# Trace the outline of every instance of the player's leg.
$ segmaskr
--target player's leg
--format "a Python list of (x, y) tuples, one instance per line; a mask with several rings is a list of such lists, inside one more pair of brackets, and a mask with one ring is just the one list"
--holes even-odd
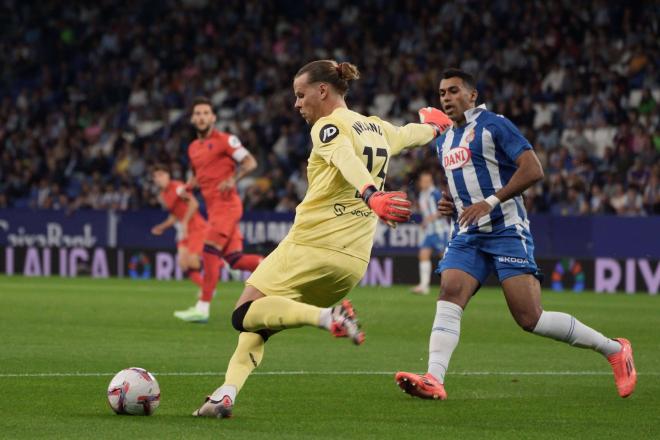
[(211, 230), (205, 241), (203, 249), (202, 258), (204, 269), (202, 291), (200, 297), (200, 301), (210, 304), (214, 296), (216, 287), (220, 278), (220, 274), (221, 270), (224, 265), (223, 255), (225, 242), (221, 233)]
[(189, 309), (175, 312), (176, 317), (188, 322), (203, 323), (208, 322), (210, 314), (210, 304), (214, 296), (216, 287), (220, 277), (220, 272), (225, 262), (222, 257), (231, 232), (227, 223), (222, 216), (222, 210), (209, 208), (209, 222), (208, 227), (203, 230), (204, 236), (201, 249), (202, 255), (202, 260), (204, 268), (201, 292), (195, 305)]
[[(227, 367), (224, 383), (209, 396), (201, 407), (193, 412), (193, 416), (201, 416), (223, 418), (231, 417), (234, 403), (238, 394), (252, 371), (261, 363), (264, 353), (265, 343), (273, 332), (265, 330), (258, 333), (252, 332), (243, 332), (239, 334), (237, 345)], [(238, 300), (234, 313), (244, 304), (262, 299), (266, 296), (251, 286), (247, 286)], [(232, 317), (232, 321), (236, 318)]]
[[(308, 325), (327, 329), (340, 328), (346, 329), (348, 325), (358, 328), (356, 321), (347, 315), (345, 303), (331, 308), (322, 308), (299, 302), (288, 298), (276, 296), (265, 296), (252, 286), (247, 286), (232, 316), (233, 325), (240, 333), (237, 346), (229, 362), (224, 383), (209, 396), (203, 406), (196, 410), (193, 415), (223, 418), (230, 417), (237, 396), (252, 371), (259, 366), (263, 358), (265, 343), (270, 336), (284, 329)], [(281, 318), (282, 322), (277, 322), (276, 329), (264, 328), (263, 320), (273, 325), (273, 319), (277, 320)], [(245, 323), (248, 314), (253, 324)]]
[[(289, 243), (283, 243), (265, 259), (247, 281), (243, 298), (239, 302), (232, 318), (234, 327), (240, 331), (279, 330), (304, 326), (312, 326), (326, 329), (338, 337), (350, 337), (356, 345), (362, 342), (364, 336), (357, 324), (352, 306), (347, 300), (334, 307), (330, 307), (346, 295), (361, 279), (366, 269), (367, 262), (340, 253)], [(265, 293), (265, 297), (251, 301), (244, 298), (257, 294), (252, 291)]]
[(182, 245), (178, 247), (178, 253), (177, 262), (183, 273), (201, 289), (202, 285), (202, 277), (200, 271), (200, 267), (199, 256), (191, 253), (190, 252), (187, 246)]
[(215, 292), (215, 287), (219, 279), (221, 269), (224, 264), (222, 257), (222, 252), (219, 247), (215, 242), (207, 241), (204, 245), (202, 258), (204, 269), (199, 297), (195, 305), (187, 309), (173, 312), (175, 317), (184, 321), (194, 323), (207, 323), (210, 316), (210, 304)]
[(234, 269), (242, 270), (252, 272), (254, 271), (264, 258), (262, 255), (254, 254), (243, 254), (243, 238), (239, 228), (238, 223), (237, 222), (227, 244), (223, 256), (225, 261)]
[[(232, 323), (237, 330), (241, 331), (236, 349), (229, 363), (224, 382), (193, 415), (217, 417), (221, 418), (230, 417), (236, 397), (250, 374), (260, 363), (263, 357), (265, 343), (271, 335), (282, 329), (310, 325), (329, 329), (345, 328), (349, 325), (357, 327), (357, 322), (347, 315), (346, 303), (330, 308), (323, 308), (297, 301), (291, 298), (304, 299), (293, 288), (287, 296), (286, 284), (291, 282), (282, 266), (286, 265), (287, 259), (283, 258), (286, 249), (291, 249), (285, 244), (281, 244), (264, 262), (248, 281), (257, 284), (264, 283), (265, 288), (283, 296), (267, 296), (253, 285), (246, 285), (243, 293), (237, 302), (232, 318)], [(352, 288), (360, 277), (348, 278)], [(291, 273), (292, 278), (306, 278), (300, 273)], [(346, 293), (345, 288), (341, 285), (338, 289), (342, 297)], [(291, 260), (295, 260), (295, 255), (287, 255)], [(328, 302), (336, 302), (334, 298), (327, 298)], [(326, 314), (329, 319), (325, 324)]]
[(441, 283), (441, 293), (436, 306), (436, 311), (429, 343), (429, 356), (428, 371), (443, 384), (451, 356), (458, 343), (460, 335), (460, 323), (463, 311), (470, 299), (479, 288), (480, 282), (473, 275), (456, 269), (448, 269), (443, 272)]
[(420, 248), (418, 256), (419, 262), (419, 277), (420, 281), (419, 284), (412, 289), (412, 293), (423, 295), (429, 294), (429, 289), (432, 267), (431, 259), (432, 253), (432, 247), (423, 247)]
[(429, 399), (446, 399), (447, 395), (444, 388), (445, 377), (451, 357), (459, 341), (460, 335), (460, 324), (463, 312), (470, 299), (479, 288), (490, 272), (491, 268), (485, 255), (481, 254), (475, 246), (462, 241), (461, 237), (451, 243), (453, 244), (440, 264), (441, 278), (440, 294), (436, 307), (436, 312), (429, 342), (429, 353), (428, 372), (424, 375), (405, 372), (398, 372), (395, 377), (398, 384), (405, 392), (414, 396)]
[(208, 229), (193, 229), (188, 231), (188, 236), (180, 242), (178, 262), (182, 269), (193, 282), (198, 285), (199, 289), (198, 301), (195, 305), (187, 309), (174, 312), (174, 316), (179, 319), (189, 322), (198, 323), (204, 323), (208, 322), (210, 306), (210, 298), (207, 302), (204, 297), (204, 278), (200, 272), (200, 255), (204, 246), (204, 242), (208, 233)]
[(202, 255), (207, 228), (194, 228), (188, 230), (188, 236), (186, 240), (187, 256), (187, 260), (186, 264), (187, 268), (187, 275), (193, 282), (199, 286), (200, 292), (203, 287), (203, 277), (201, 271)]
[(541, 305), (541, 290), (538, 269), (533, 256), (534, 244), (530, 233), (525, 229), (519, 227), (497, 233), (497, 239), (491, 241), (492, 246), (488, 251), (492, 256), (493, 263), (504, 292), (508, 306), (516, 322), (526, 331), (567, 343), (573, 346), (592, 349), (604, 355), (612, 365), (619, 394), (624, 398), (633, 392), (636, 381), (636, 376), (630, 344), (626, 339), (611, 339), (584, 324), (571, 315), (562, 312), (544, 311)]
[(175, 311), (173, 315), (177, 318), (187, 322), (198, 323), (207, 323), (210, 316), (210, 304), (213, 298), (216, 286), (220, 276), (220, 271), (224, 263), (222, 256), (221, 245), (209, 239), (215, 237), (214, 231), (210, 229), (205, 242), (204, 242), (202, 258), (204, 269), (199, 297), (195, 305), (185, 310)]
[(526, 331), (567, 343), (575, 347), (588, 348), (600, 353), (609, 360), (614, 372), (618, 391), (622, 397), (626, 397), (634, 391), (636, 380), (636, 376), (630, 343), (624, 339), (611, 339), (594, 329), (584, 324), (571, 315), (564, 312), (544, 311), (541, 306), (541, 294), (540, 283), (537, 278), (530, 274), (524, 274), (510, 277), (502, 281), (502, 285), (508, 306), (516, 322)]

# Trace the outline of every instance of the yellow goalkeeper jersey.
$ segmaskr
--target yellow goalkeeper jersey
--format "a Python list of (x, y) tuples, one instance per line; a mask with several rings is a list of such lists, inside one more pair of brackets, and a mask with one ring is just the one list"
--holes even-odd
[(364, 174), (364, 170), (349, 170), (362, 172), (378, 189), (383, 189), (387, 174), (390, 157), (398, 154), (405, 148), (429, 143), (434, 138), (434, 130), (426, 124), (408, 124), (402, 127), (397, 127), (375, 116), (367, 117), (345, 108), (337, 108), (328, 116), (319, 119), (312, 127), (311, 134), (313, 145), (308, 161), (307, 173), (308, 179), (308, 189), (305, 197), (297, 208), (293, 226), (285, 240), (300, 244), (339, 251), (369, 261), (378, 218), (361, 199), (358, 188), (348, 182), (340, 170), (347, 172), (346, 163), (351, 163), (350, 168), (357, 168), (360, 164), (352, 159), (355, 155), (371, 176)]

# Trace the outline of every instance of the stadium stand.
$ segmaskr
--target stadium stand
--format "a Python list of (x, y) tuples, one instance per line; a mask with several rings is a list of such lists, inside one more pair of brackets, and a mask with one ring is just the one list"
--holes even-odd
[[(308, 128), (293, 109), (292, 76), (300, 66), (311, 59), (328, 58), (353, 61), (365, 74), (349, 98), (352, 108), (402, 123), (415, 120), (418, 107), (438, 104), (437, 85), (442, 69), (455, 65), (476, 74), (481, 100), (516, 123), (532, 142), (546, 171), (546, 179), (526, 193), (526, 203), (531, 213), (548, 212), (560, 215), (612, 214), (638, 216), (660, 214), (660, 112), (658, 6), (657, 2), (560, 1), (556, 2), (468, 1), (449, 3), (368, 0), (357, 5), (337, 0), (316, 1), (198, 0), (136, 2), (103, 0), (64, 9), (55, 0), (45, 0), (37, 8), (16, 0), (5, 0), (0, 6), (3, 35), (0, 46), (0, 207), (28, 207), (48, 209), (133, 209), (158, 205), (147, 171), (154, 162), (170, 163), (175, 178), (184, 177), (188, 166), (185, 151), (191, 135), (186, 108), (196, 95), (211, 96), (222, 128), (236, 133), (260, 160), (260, 172), (240, 183), (246, 209), (292, 211), (306, 191), (305, 162), (309, 147)], [(432, 148), (415, 150), (391, 162), (388, 187), (413, 191), (414, 175), (421, 166), (438, 168)]]

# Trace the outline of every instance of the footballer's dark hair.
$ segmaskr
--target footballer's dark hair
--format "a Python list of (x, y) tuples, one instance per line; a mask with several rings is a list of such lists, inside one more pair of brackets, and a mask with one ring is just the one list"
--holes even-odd
[(197, 105), (207, 105), (211, 108), (211, 112), (214, 113), (214, 111), (212, 103), (210, 99), (204, 96), (198, 96), (193, 99), (191, 107), (191, 112), (193, 112)]
[(469, 73), (457, 68), (448, 68), (442, 72), (442, 79), (447, 79), (456, 77), (461, 78), (465, 86), (470, 89), (476, 89), (476, 82), (474, 76)]
[(152, 174), (153, 173), (160, 171), (165, 172), (169, 174), (171, 174), (169, 167), (165, 164), (163, 163), (157, 163), (153, 166), (152, 170)]
[(348, 92), (349, 85), (349, 81), (359, 79), (360, 73), (357, 67), (353, 64), (346, 62), (337, 63), (335, 60), (317, 60), (309, 63), (304, 66), (296, 73), (295, 78), (299, 77), (306, 73), (308, 74), (308, 83), (313, 83), (324, 82), (330, 84), (337, 92), (343, 96)]

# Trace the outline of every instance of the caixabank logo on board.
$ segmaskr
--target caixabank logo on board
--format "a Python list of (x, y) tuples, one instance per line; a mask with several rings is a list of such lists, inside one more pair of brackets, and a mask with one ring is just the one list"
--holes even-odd
[(63, 225), (57, 222), (48, 222), (38, 231), (29, 231), (22, 225), (15, 225), (7, 219), (0, 219), (0, 236), (6, 240), (7, 245), (13, 247), (30, 246), (43, 247), (73, 247), (92, 248), (97, 245), (98, 240), (93, 231), (92, 225), (88, 223), (83, 225), (81, 233), (65, 233)]

